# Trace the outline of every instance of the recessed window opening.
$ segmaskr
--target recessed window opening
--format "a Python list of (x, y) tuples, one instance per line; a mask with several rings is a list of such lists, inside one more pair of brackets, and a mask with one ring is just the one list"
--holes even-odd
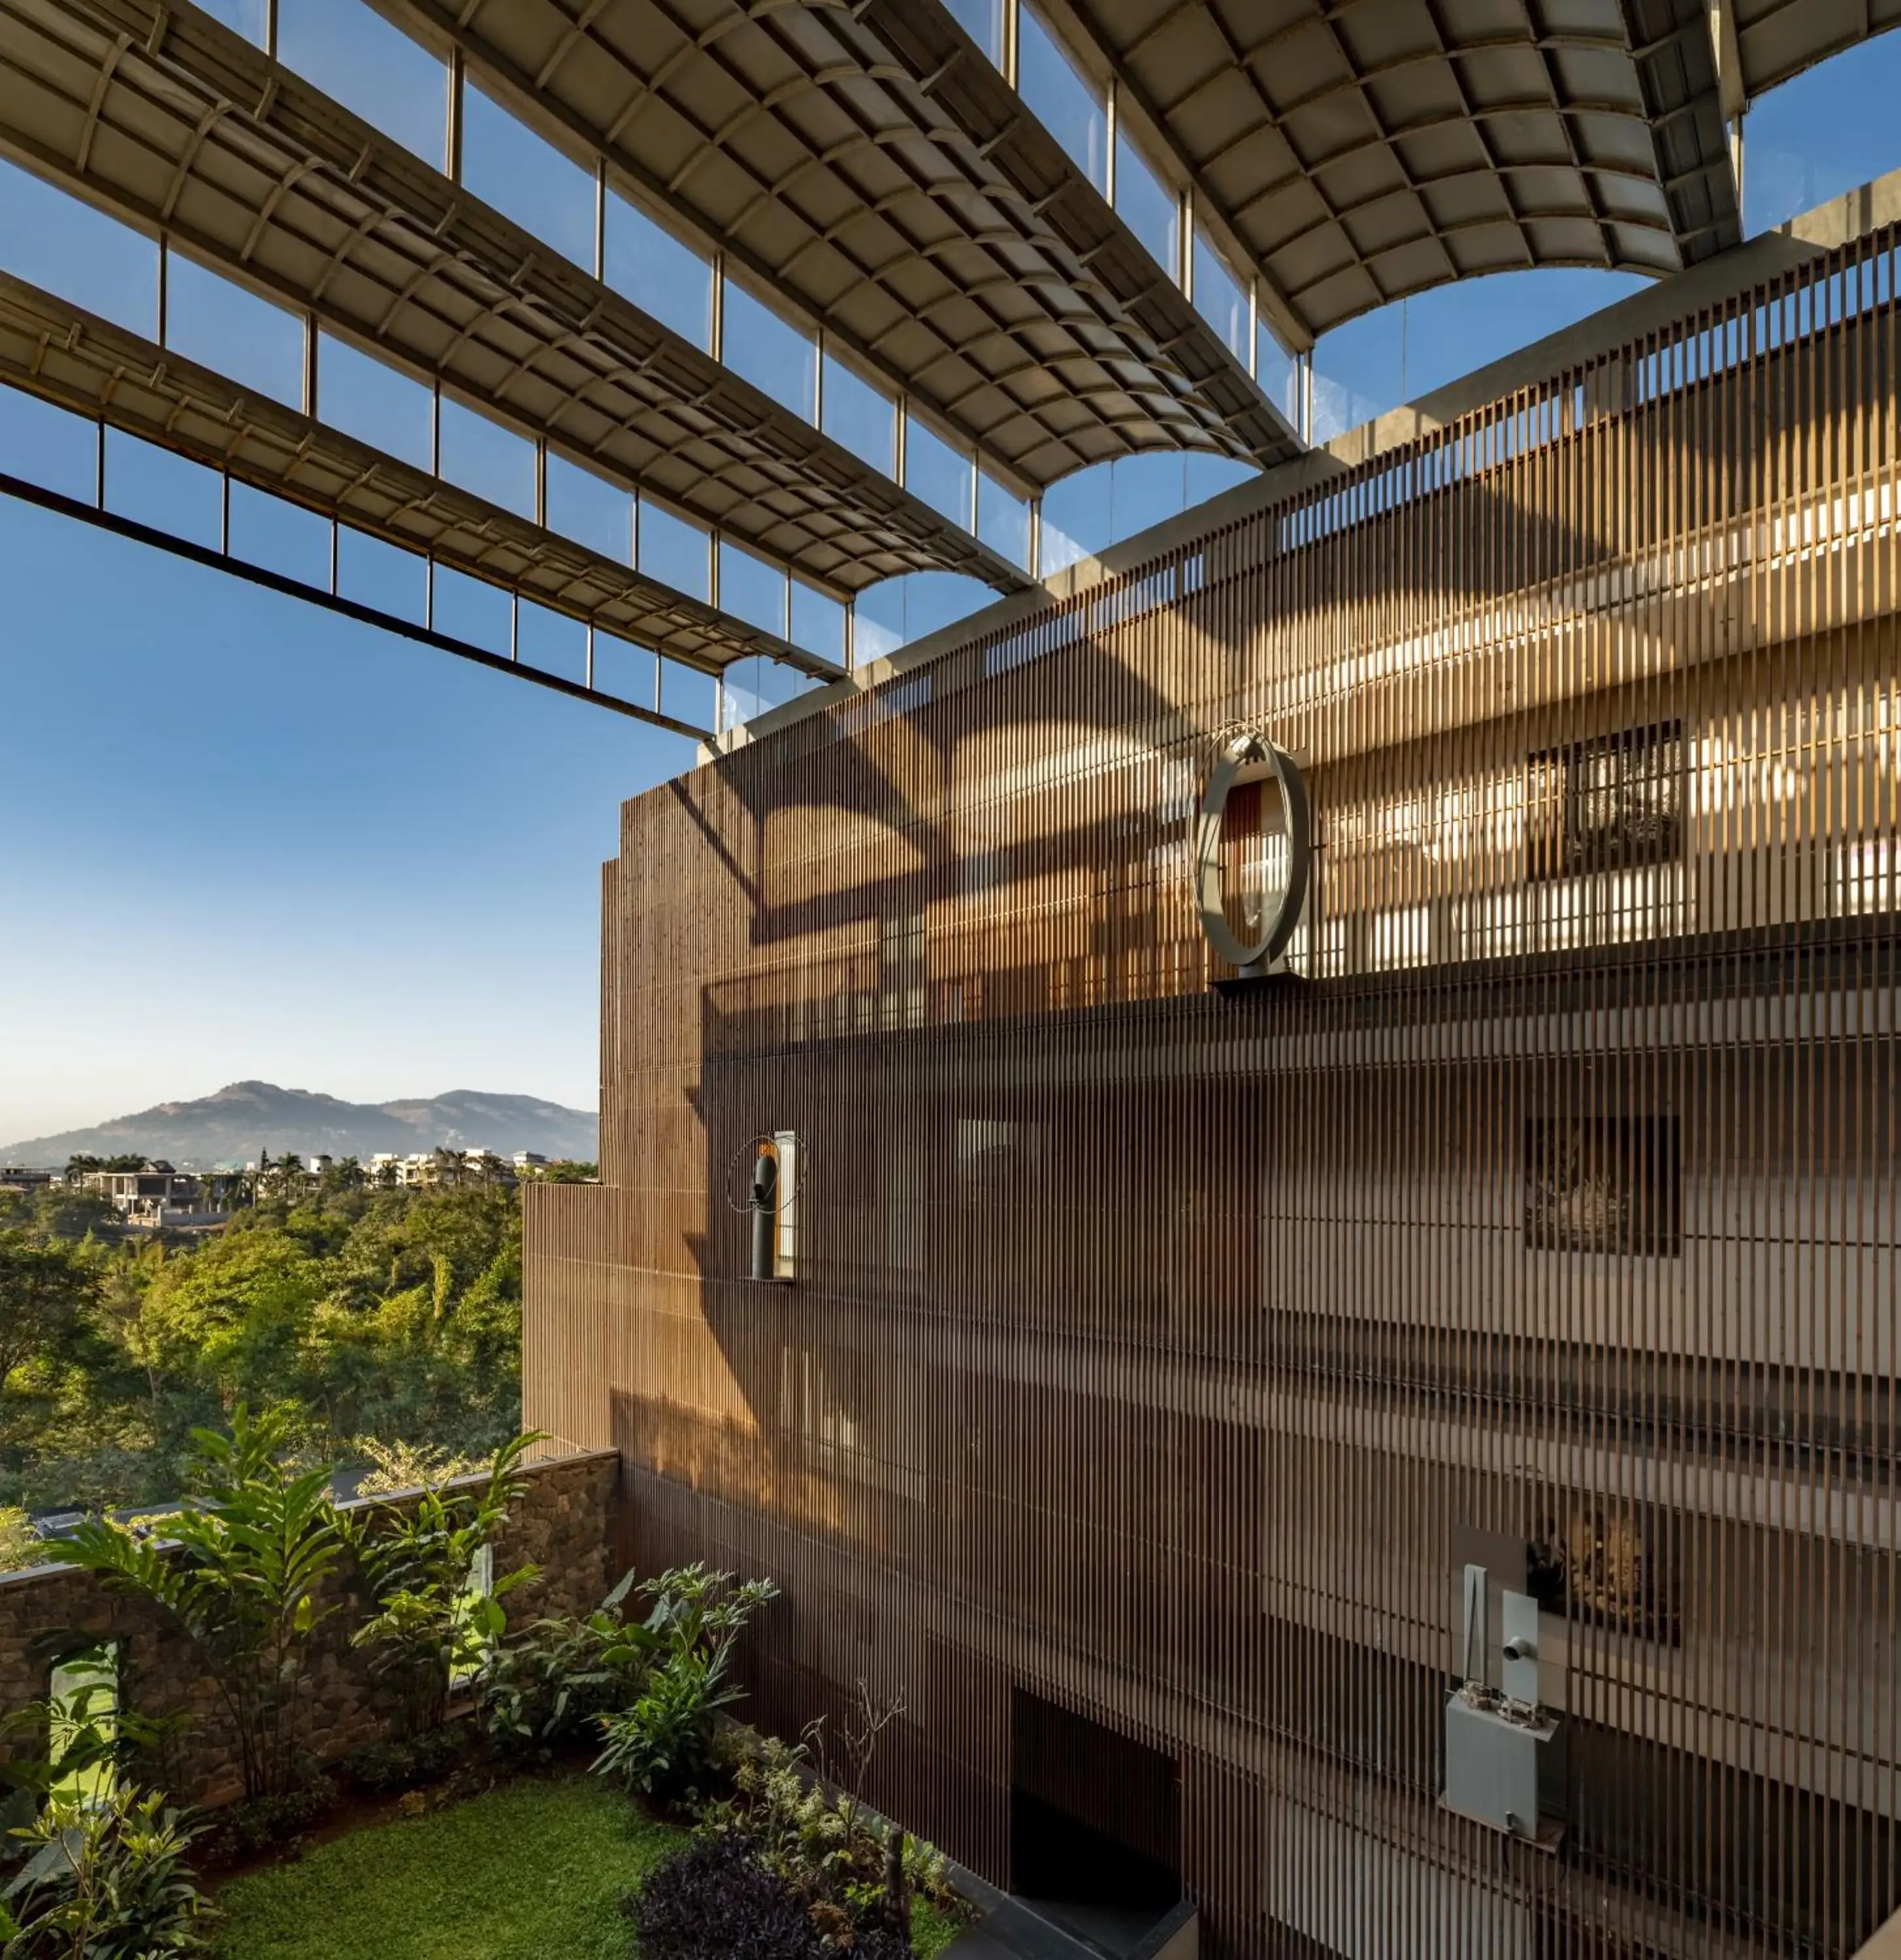
[(1610, 1631), (1673, 1645), (1680, 1644), (1680, 1537), (1674, 1515), (1656, 1507), (1610, 1500), (1591, 1493), (1569, 1493), (1553, 1499), (1527, 1545), (1527, 1587), (1543, 1610)]
[(1529, 1250), (1677, 1257), (1683, 1250), (1680, 1122), (1674, 1115), (1535, 1117), (1526, 1121), (1524, 1144), (1524, 1243)]
[(1125, 131), (1117, 131), (1114, 205), (1117, 213), (1165, 272), (1179, 284), (1181, 270), (1181, 198), (1150, 165)]
[(1249, 362), (1250, 305), (1247, 291), (1207, 234), (1197, 226), (1194, 242), (1193, 292), (1195, 306), (1245, 368)]
[(704, 602), (711, 597), (711, 536), (707, 530), (688, 520), (676, 515), (643, 497), (637, 504), (636, 565), (641, 571), (679, 592)]
[(316, 351), (316, 401), (312, 412), (318, 420), (415, 467), (434, 473), (436, 403), (434, 387), (326, 332), (319, 332)]
[(1107, 192), (1108, 116), (1105, 94), (1081, 69), (1058, 39), (1028, 5), (1019, 8), (1017, 32), (1017, 88), (1025, 102), (1098, 191)]
[(993, 65), (1001, 70), (1006, 64), (1006, 0), (945, 0), (949, 11)]
[(538, 456), (536, 444), (493, 417), (444, 395), (439, 405), (440, 473), (443, 478), (503, 508), (532, 520), (536, 517)]
[(946, 518), (968, 531), (974, 527), (976, 471), (973, 458), (944, 441), (914, 418), (907, 418), (904, 486)]
[(603, 215), (603, 282), (653, 318), (704, 351), (712, 348), (714, 272), (712, 262), (621, 194), (610, 190), (606, 199)]
[(1527, 768), (1527, 877), (1536, 881), (1676, 861), (1683, 855), (1686, 753), (1680, 721), (1622, 731), (1529, 757)]
[(0, 158), (0, 268), (132, 332), (155, 341), (158, 336), (159, 247), (157, 241), (3, 158)]
[(818, 418), (819, 352), (815, 340), (781, 317), (772, 308), (728, 278), (723, 285), (720, 358), (723, 364), (809, 423)]
[(78, 1758), (50, 1787), (52, 1797), (68, 1801), (97, 1801), (110, 1788), (113, 1771), (109, 1752), (118, 1737), (120, 1705), (119, 1647), (110, 1640), (67, 1655), (53, 1664), (49, 1682), (49, 1758), (56, 1768), (68, 1758)]
[(276, 59), (437, 170), (446, 167), (449, 68), (443, 59), (409, 37), (362, 0), (277, 0)]
[(305, 407), (306, 323), (301, 317), (272, 303), (175, 250), (167, 250), (163, 341), (167, 347), (225, 377), (295, 409)]
[(478, 88), (464, 85), (463, 91), (462, 180), (467, 188), (548, 247), (587, 271), (596, 271), (597, 179)]

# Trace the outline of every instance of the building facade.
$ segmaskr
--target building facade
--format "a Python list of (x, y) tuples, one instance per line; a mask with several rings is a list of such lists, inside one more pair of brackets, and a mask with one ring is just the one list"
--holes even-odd
[(224, 1179), (179, 1171), (167, 1160), (154, 1158), (133, 1170), (93, 1170), (81, 1174), (84, 1188), (108, 1200), (126, 1226), (140, 1230), (185, 1229), (223, 1223), (230, 1215)]
[[(527, 1421), (623, 1459), (634, 1560), (710, 1559), (783, 1587), (751, 1655), (753, 1713), (786, 1733), (869, 1689), (904, 1707), (869, 1794), (993, 1882), (1035, 1890), (1091, 1867), (1200, 1901), (1203, 1951), (1248, 1958), (1851, 1955), (1901, 1900), (1901, 1583), (1896, 1504), (1896, 885), (1901, 865), (1896, 234), (1880, 231), (1333, 473), (1297, 472), (1152, 556), (993, 624), (875, 687), (821, 701), (625, 809), (621, 855), (606, 868), (601, 1183), (528, 1192)], [(1218, 958), (1198, 913), (1205, 870), (1244, 937), (1288, 879), (1289, 807), (1264, 787), (1200, 819), (1218, 760), (1247, 734), (1286, 751), (1311, 801), (1311, 886), (1283, 972), (1248, 978)], [(1513, 1731), (1475, 1769), (1468, 1713)], [(1533, 1795), (1477, 1815), (1527, 1766)]]

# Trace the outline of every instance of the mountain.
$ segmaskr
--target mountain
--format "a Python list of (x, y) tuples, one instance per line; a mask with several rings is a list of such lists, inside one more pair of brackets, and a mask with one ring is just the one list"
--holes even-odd
[(596, 1115), (530, 1097), (457, 1090), (439, 1096), (361, 1106), (310, 1091), (246, 1080), (195, 1100), (167, 1102), (90, 1128), (0, 1146), (0, 1163), (57, 1168), (76, 1153), (106, 1156), (135, 1153), (198, 1168), (256, 1160), (261, 1150), (368, 1158), (377, 1152), (411, 1153), (447, 1146), (488, 1149), (504, 1157), (525, 1150), (554, 1158), (596, 1159), (599, 1124)]

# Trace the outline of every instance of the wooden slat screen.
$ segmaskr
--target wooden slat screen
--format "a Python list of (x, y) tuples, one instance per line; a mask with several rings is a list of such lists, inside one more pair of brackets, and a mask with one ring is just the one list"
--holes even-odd
[[(1886, 231), (1460, 422), (631, 802), (607, 883), (602, 1186), (529, 1194), (528, 1419), (624, 1456), (640, 1561), (710, 1558), (784, 1587), (752, 1654), (752, 1712), (787, 1733), (867, 1686), (906, 1705), (867, 1794), (994, 1880), (1009, 1882), (1012, 1707), (1029, 1695), (1175, 1762), (1181, 1869), (1214, 1955), (1848, 1956), (1901, 1901), (1896, 1376), (1897, 484), (1896, 236)], [(1545, 1696), (1565, 1717), (1568, 1831), (1555, 1852), (1508, 1841), (1442, 1809), (1443, 1702), (1458, 1664), (1461, 1545), (1516, 1547), (1544, 1607)], [(1292, 978), (1225, 994), (1193, 912), (1189, 825), (1212, 757), (1238, 728), (1260, 728), (1300, 759), (1313, 794), (1320, 869)], [(790, 1128), (802, 1161), (796, 1281), (749, 1284), (742, 1199), (755, 1138)]]

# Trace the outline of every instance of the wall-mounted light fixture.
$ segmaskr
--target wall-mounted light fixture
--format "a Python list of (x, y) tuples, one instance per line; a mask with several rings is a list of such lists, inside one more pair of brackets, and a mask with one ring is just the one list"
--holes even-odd
[(756, 1281), (790, 1282), (796, 1277), (800, 1170), (798, 1138), (793, 1131), (784, 1130), (761, 1134), (752, 1141), (750, 1172), (746, 1204), (750, 1234), (749, 1278)]

